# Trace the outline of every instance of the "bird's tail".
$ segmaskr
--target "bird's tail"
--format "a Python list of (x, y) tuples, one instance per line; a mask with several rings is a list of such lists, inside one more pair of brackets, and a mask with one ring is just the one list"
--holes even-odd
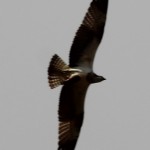
[(48, 68), (48, 76), (49, 84), (52, 89), (58, 86), (63, 84), (66, 80), (68, 80), (70, 76), (70, 72), (68, 71), (70, 68), (59, 56), (55, 54), (52, 58), (50, 64)]

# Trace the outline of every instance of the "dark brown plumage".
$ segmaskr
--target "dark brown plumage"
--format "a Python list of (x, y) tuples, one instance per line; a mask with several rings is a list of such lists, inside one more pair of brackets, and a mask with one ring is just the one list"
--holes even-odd
[(59, 135), (58, 150), (74, 150), (78, 139), (83, 121), (84, 113), (84, 103), (87, 90), (90, 84), (100, 82), (106, 79), (101, 76), (96, 75), (93, 71), (93, 63), (96, 51), (102, 39), (105, 24), (106, 20), (106, 16), (108, 4), (108, 0), (93, 0), (91, 3), (87, 13), (86, 14), (81, 25), (78, 30), (75, 36), (73, 43), (71, 47), (69, 61), (69, 67), (58, 55), (54, 55), (50, 63), (48, 70), (48, 76), (50, 87), (53, 88), (57, 87), (59, 85), (63, 85), (60, 96), (59, 107), (58, 111), (59, 121)]

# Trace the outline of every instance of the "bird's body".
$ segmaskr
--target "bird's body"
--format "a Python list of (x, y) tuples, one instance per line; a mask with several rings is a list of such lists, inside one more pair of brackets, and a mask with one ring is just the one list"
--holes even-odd
[(66, 64), (59, 56), (55, 54), (52, 59), (49, 66), (48, 71), (48, 76), (50, 87), (54, 88), (60, 85), (63, 85), (60, 96), (59, 107), (58, 111), (59, 125), (59, 145), (58, 150), (74, 150), (79, 136), (81, 127), (83, 122), (84, 112), (84, 105), (86, 93), (88, 88), (90, 84), (100, 82), (106, 79), (102, 76), (96, 75), (93, 71), (93, 63), (96, 51), (102, 39), (106, 18), (107, 8), (108, 4), (108, 0), (93, 0), (89, 8), (81, 25), (76, 34), (75, 38), (71, 47), (69, 65)]

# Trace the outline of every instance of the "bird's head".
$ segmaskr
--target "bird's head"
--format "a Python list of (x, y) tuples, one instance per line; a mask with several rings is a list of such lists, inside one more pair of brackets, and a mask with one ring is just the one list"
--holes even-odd
[(97, 83), (105, 80), (107, 79), (102, 76), (100, 76), (96, 74), (91, 72), (91, 74), (90, 72), (87, 76), (87, 81), (88, 79), (89, 83), (93, 84), (91, 83)]

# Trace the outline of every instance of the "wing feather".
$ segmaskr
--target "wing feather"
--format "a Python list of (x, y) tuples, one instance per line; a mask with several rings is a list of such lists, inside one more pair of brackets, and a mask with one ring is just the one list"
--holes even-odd
[(84, 110), (84, 101), (86, 93), (88, 86), (88, 84), (84, 84), (84, 83), (81, 85), (80, 81), (75, 83), (73, 79), (72, 81), (70, 81), (66, 84), (63, 87), (60, 96), (59, 108), (58, 112), (59, 118), (59, 146), (58, 150), (74, 150), (75, 146), (79, 136), (81, 127), (82, 126)]
[(93, 65), (93, 62), (95, 54), (100, 42), (101, 42), (104, 30), (104, 25), (105, 27), (107, 8), (108, 4), (108, 0), (93, 0), (83, 20), (83, 21), (76, 34), (70, 51), (70, 66), (73, 67), (81, 66), (84, 67), (91, 69), (92, 69)]

